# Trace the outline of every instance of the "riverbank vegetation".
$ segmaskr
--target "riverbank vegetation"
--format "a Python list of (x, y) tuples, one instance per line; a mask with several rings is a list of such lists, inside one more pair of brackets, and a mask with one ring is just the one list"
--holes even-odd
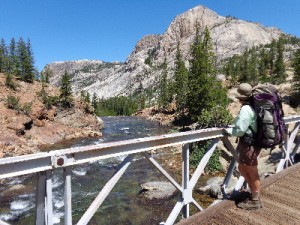
[(4, 73), (7, 74), (6, 84), (10, 87), (14, 89), (16, 88), (15, 84), (13, 83), (12, 76), (14, 76), (20, 80), (31, 83), (34, 81), (38, 73), (38, 72), (34, 65), (34, 58), (30, 40), (29, 38), (26, 43), (21, 36), (17, 42), (14, 37), (12, 38), (9, 45), (6, 45), (5, 40), (2, 38), (0, 42), (0, 73)]
[(42, 87), (39, 93), (39, 95), (42, 99), (46, 109), (49, 109), (53, 106), (58, 106), (64, 108), (68, 108), (72, 107), (72, 95), (71, 82), (68, 74), (66, 71), (62, 78), (60, 90), (60, 94), (56, 96), (52, 96), (48, 94), (45, 90), (45, 86), (49, 83), (49, 78), (51, 75), (51, 71), (46, 70), (42, 73), (40, 73), (35, 66), (34, 54), (32, 49), (30, 40), (29, 38), (26, 43), (21, 36), (17, 42), (14, 37), (10, 40), (10, 44), (6, 46), (5, 40), (2, 38), (0, 42), (0, 72), (6, 75), (5, 84), (11, 91), (11, 93), (5, 100), (6, 104), (10, 109), (14, 109), (20, 111), (26, 112), (31, 110), (31, 103), (26, 103), (22, 108), (17, 97), (12, 93), (18, 89), (19, 85), (18, 81), (23, 81), (27, 83), (42, 82)]

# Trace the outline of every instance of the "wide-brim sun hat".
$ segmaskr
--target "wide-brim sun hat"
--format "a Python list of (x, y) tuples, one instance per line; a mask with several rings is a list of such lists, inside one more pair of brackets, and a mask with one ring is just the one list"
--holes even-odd
[(243, 100), (248, 100), (250, 96), (251, 98), (252, 92), (252, 86), (250, 84), (246, 83), (241, 83), (237, 89), (237, 92), (235, 97), (238, 99)]

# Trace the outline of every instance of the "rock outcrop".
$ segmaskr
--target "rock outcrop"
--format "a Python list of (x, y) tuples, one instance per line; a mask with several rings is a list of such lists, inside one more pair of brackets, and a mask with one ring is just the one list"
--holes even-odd
[[(62, 110), (54, 106), (48, 110), (44, 105), (39, 94), (42, 88), (41, 83), (37, 82), (31, 84), (20, 81), (15, 81), (18, 86), (16, 90), (12, 90), (5, 86), (5, 76), (0, 73), (0, 158), (34, 153), (39, 151), (41, 145), (48, 144), (52, 144), (60, 141), (86, 137), (92, 137), (101, 136), (102, 123), (93, 115), (85, 112), (84, 107), (81, 102), (75, 99), (74, 103), (74, 107), (67, 110)], [(51, 96), (60, 94), (58, 88), (50, 86), (45, 86), (45, 91)], [(8, 98), (12, 102), (13, 97), (16, 100), (14, 109), (8, 108)], [(27, 112), (23, 109), (26, 104), (28, 107)]]
[(200, 26), (200, 32), (206, 27), (209, 28), (216, 53), (218, 62), (233, 55), (242, 53), (246, 48), (250, 48), (257, 45), (270, 43), (272, 39), (276, 39), (283, 33), (279, 30), (271, 27), (265, 27), (257, 23), (243, 21), (232, 17), (223, 17), (203, 6), (198, 6), (178, 16), (174, 19), (164, 33), (159, 35), (146, 35), (138, 42), (132, 52), (124, 63), (105, 63), (101, 61), (91, 61), (85, 60), (65, 62), (57, 62), (47, 65), (53, 72), (54, 76), (49, 80), (54, 84), (58, 84), (62, 75), (66, 70), (72, 77), (73, 89), (75, 93), (85, 90), (89, 92), (91, 96), (95, 93), (100, 98), (107, 98), (120, 95), (127, 95), (133, 93), (139, 88), (146, 88), (156, 86), (161, 72), (159, 68), (166, 57), (170, 71), (172, 71), (174, 64), (177, 44), (180, 43), (180, 47), (183, 57), (188, 65), (190, 47), (194, 40), (196, 23)]

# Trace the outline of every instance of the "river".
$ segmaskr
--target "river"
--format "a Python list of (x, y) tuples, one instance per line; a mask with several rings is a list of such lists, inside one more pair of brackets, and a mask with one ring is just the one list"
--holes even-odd
[[(159, 224), (159, 222), (165, 221), (172, 209), (178, 197), (176, 197), (160, 202), (147, 202), (140, 194), (141, 189), (140, 184), (150, 181), (166, 180), (147, 160), (142, 157), (137, 156), (129, 168), (90, 221), (89, 225), (98, 225), (102, 224), (119, 225)], [(75, 224), (80, 218), (96, 196), (114, 172), (122, 158), (113, 158), (115, 159), (102, 160), (95, 163), (89, 163), (77, 166), (72, 169), (72, 209), (73, 223)], [(2, 180), (0, 188), (0, 219), (16, 225), (25, 225), (34, 224), (36, 176), (24, 176), (16, 178)], [(50, 150), (107, 142), (131, 139), (167, 133), (170, 128), (162, 126), (155, 122), (136, 117), (103, 117), (104, 124), (103, 135), (100, 139), (85, 139), (49, 146), (45, 150)], [(55, 224), (64, 224), (63, 217), (63, 187), (62, 174), (61, 170), (54, 171), (53, 181), (54, 185), (53, 192), (54, 220)], [(11, 188), (16, 187), (22, 185), (21, 192), (15, 191), (7, 192)]]

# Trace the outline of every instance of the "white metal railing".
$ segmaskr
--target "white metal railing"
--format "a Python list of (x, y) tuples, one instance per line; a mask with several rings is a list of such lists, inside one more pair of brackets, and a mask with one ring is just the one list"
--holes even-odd
[[(77, 225), (82, 225), (87, 224), (131, 163), (136, 153), (142, 153), (144, 157), (150, 161), (181, 193), (182, 197), (176, 204), (166, 221), (160, 224), (173, 225), (181, 211), (184, 218), (189, 217), (189, 204), (192, 203), (200, 210), (204, 210), (195, 200), (192, 195), (193, 190), (196, 184), (204, 170), (207, 163), (216, 148), (218, 141), (222, 141), (227, 149), (232, 153), (233, 157), (229, 168), (224, 180), (222, 187), (224, 198), (226, 198), (226, 187), (235, 168), (237, 156), (235, 151), (228, 138), (223, 136), (223, 128), (211, 128), (206, 129), (142, 138), (123, 141), (99, 144), (53, 151), (46, 153), (39, 153), (30, 155), (7, 158), (0, 159), (0, 179), (29, 174), (37, 173), (38, 175), (35, 217), (35, 225), (53, 225), (52, 180), (53, 169), (60, 168), (63, 170), (64, 185), (64, 208), (65, 212), (64, 221), (64, 225), (72, 225), (72, 203), (71, 199), (72, 195), (71, 184), (71, 166), (92, 162), (103, 159), (126, 155), (126, 157), (117, 169), (115, 173), (102, 189), (78, 222)], [(167, 171), (163, 169), (155, 159), (148, 152), (152, 150), (175, 145), (182, 145), (182, 185), (178, 184)], [(277, 172), (294, 163), (293, 159), (299, 147), (299, 142), (294, 143), (300, 126), (300, 116), (285, 117), (285, 125), (295, 124), (292, 131), (287, 135), (285, 143), (282, 149), (284, 156), (280, 161), (277, 168)], [(210, 146), (201, 160), (191, 178), (189, 172), (189, 144), (195, 142), (204, 140), (212, 140)], [(235, 190), (239, 190), (244, 181), (241, 176)], [(8, 224), (4, 222), (0, 220), (0, 224)]]

